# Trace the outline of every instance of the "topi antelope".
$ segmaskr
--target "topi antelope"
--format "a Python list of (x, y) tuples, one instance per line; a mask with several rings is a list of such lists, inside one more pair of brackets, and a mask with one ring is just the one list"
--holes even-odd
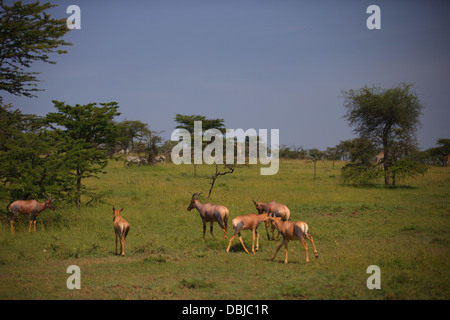
[(240, 231), (245, 230), (252, 230), (252, 251), (255, 255), (255, 236), (257, 237), (256, 248), (257, 252), (259, 248), (259, 234), (257, 233), (257, 229), (260, 224), (267, 216), (267, 212), (259, 215), (252, 213), (249, 214), (238, 216), (232, 220), (232, 224), (235, 231), (231, 238), (227, 249), (227, 253), (228, 253), (232, 243), (237, 233), (242, 246), (248, 255), (249, 253), (244, 244), (241, 236)]
[(447, 154), (443, 159), (443, 166), (446, 167), (447, 167), (449, 162), (450, 156), (450, 154)]
[[(272, 201), (268, 203), (259, 202), (260, 198), (259, 197), (258, 202), (256, 202), (253, 195), (253, 202), (259, 214), (261, 214), (265, 212), (269, 214), (269, 216), (280, 217), (284, 221), (290, 220), (290, 211), (288, 207), (282, 204)], [(265, 224), (268, 240), (270, 240), (268, 229), (270, 223), (267, 219)], [(272, 240), (274, 240), (274, 233), (275, 227), (272, 223), (271, 229), (272, 235)], [(278, 240), (279, 232), (278, 232), (276, 241)]]
[(213, 229), (213, 224), (216, 220), (220, 227), (224, 230), (223, 239), (227, 238), (226, 234), (227, 232), (228, 225), (227, 223), (229, 215), (229, 210), (225, 206), (219, 205), (214, 205), (209, 203), (201, 204), (197, 197), (202, 193), (194, 193), (191, 200), (190, 204), (187, 210), (190, 211), (194, 208), (196, 208), (200, 214), (203, 224), (203, 241), (205, 241), (206, 222), (210, 222), (210, 233), (214, 238)]
[(11, 233), (14, 234), (15, 232), (14, 223), (19, 213), (25, 214), (29, 214), (30, 218), (29, 223), (29, 232), (31, 232), (32, 223), (34, 226), (34, 232), (36, 232), (36, 219), (40, 212), (41, 212), (47, 208), (50, 208), (53, 212), (55, 209), (53, 202), (54, 200), (48, 197), (44, 203), (40, 203), (35, 200), (18, 200), (13, 202), (9, 205), (10, 215), (10, 223)]
[(306, 262), (309, 262), (307, 245), (304, 239), (305, 237), (313, 244), (314, 252), (317, 259), (318, 257), (318, 253), (314, 244), (313, 239), (309, 232), (309, 228), (306, 223), (301, 221), (293, 222), (287, 221), (283, 222), (280, 217), (273, 217), (269, 216), (265, 219), (272, 221), (280, 232), (282, 234), (283, 240), (278, 246), (271, 260), (272, 262), (276, 255), (283, 244), (285, 245), (285, 265), (288, 261), (288, 242), (291, 240), (299, 240), (302, 244), (305, 249), (306, 255)]
[(117, 250), (118, 238), (120, 238), (121, 248), (121, 255), (124, 256), (125, 254), (124, 247), (125, 239), (130, 229), (128, 222), (123, 219), (120, 214), (123, 210), (123, 208), (120, 210), (116, 210), (114, 206), (113, 209), (113, 226), (115, 231), (116, 239), (116, 246), (115, 253), (117, 256)]
[(382, 150), (376, 157), (376, 165), (374, 166), (379, 166), (380, 169), (384, 168), (384, 153)]

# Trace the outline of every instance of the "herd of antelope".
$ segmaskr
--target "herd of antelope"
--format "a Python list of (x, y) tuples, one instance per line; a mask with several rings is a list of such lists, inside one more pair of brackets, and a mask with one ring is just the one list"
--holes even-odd
[[(259, 214), (251, 213), (235, 217), (232, 221), (232, 226), (234, 231), (226, 251), (229, 252), (232, 243), (237, 234), (246, 253), (250, 254), (243, 242), (240, 231), (247, 230), (252, 230), (252, 253), (255, 254), (255, 237), (256, 239), (256, 252), (259, 248), (259, 235), (257, 231), (258, 226), (264, 221), (268, 240), (271, 240), (268, 229), (271, 225), (272, 241), (274, 238), (274, 229), (278, 230), (277, 241), (280, 233), (283, 239), (277, 248), (271, 260), (273, 260), (281, 247), (285, 245), (285, 263), (288, 264), (288, 242), (291, 240), (299, 240), (302, 244), (305, 250), (306, 256), (306, 262), (309, 262), (308, 249), (305, 238), (309, 240), (312, 244), (316, 258), (318, 258), (318, 254), (307, 224), (302, 221), (290, 222), (290, 209), (285, 205), (272, 201), (268, 203), (258, 202), (253, 198), (253, 202)], [(213, 223), (216, 221), (224, 232), (223, 239), (227, 238), (229, 211), (225, 206), (219, 205), (213, 205), (209, 203), (203, 204), (199, 201), (198, 196), (202, 193), (193, 193), (190, 204), (187, 210), (189, 211), (196, 208), (200, 214), (203, 225), (203, 242), (205, 239), (206, 223), (210, 221), (210, 233), (214, 238), (213, 229)]]
[[(255, 254), (255, 237), (256, 239), (256, 252), (259, 248), (259, 235), (257, 231), (258, 226), (264, 222), (266, 229), (267, 237), (270, 241), (269, 228), (271, 226), (272, 240), (274, 239), (274, 230), (278, 230), (277, 241), (280, 233), (283, 239), (277, 248), (271, 260), (273, 260), (281, 247), (285, 245), (285, 263), (288, 263), (288, 242), (291, 240), (299, 240), (302, 244), (305, 250), (306, 256), (306, 262), (309, 262), (308, 253), (308, 248), (304, 238), (309, 240), (313, 246), (316, 258), (318, 257), (318, 253), (314, 244), (313, 238), (310, 233), (308, 225), (304, 221), (290, 222), (290, 211), (288, 207), (273, 201), (268, 203), (258, 202), (253, 198), (253, 202), (258, 214), (252, 213), (235, 217), (232, 221), (232, 226), (234, 231), (226, 251), (228, 255), (232, 243), (237, 234), (246, 253), (249, 253), (243, 242), (241, 235), (241, 231), (246, 230), (251, 230), (253, 235), (252, 248), (252, 253)], [(188, 210), (197, 209), (200, 215), (203, 225), (203, 241), (205, 241), (206, 223), (210, 222), (210, 232), (213, 238), (213, 225), (216, 221), (223, 231), (223, 239), (227, 238), (229, 211), (224, 205), (215, 205), (208, 203), (202, 204), (197, 197), (202, 193), (193, 193)], [(35, 200), (20, 200), (12, 202), (9, 206), (10, 216), (10, 223), (11, 233), (15, 234), (14, 222), (20, 213), (29, 215), (29, 233), (34, 223), (34, 232), (36, 232), (36, 219), (40, 212), (48, 208), (55, 210), (52, 199), (48, 197), (44, 203), (40, 203)], [(118, 239), (120, 242), (120, 255), (124, 256), (125, 252), (124, 247), (126, 238), (130, 229), (130, 225), (120, 214), (124, 209), (119, 210), (113, 207), (113, 227), (115, 232), (116, 242), (116, 246), (115, 253), (118, 254)]]

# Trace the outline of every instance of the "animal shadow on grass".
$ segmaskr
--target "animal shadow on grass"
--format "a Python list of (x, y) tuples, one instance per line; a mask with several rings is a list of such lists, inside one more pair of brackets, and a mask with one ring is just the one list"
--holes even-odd
[[(244, 249), (238, 239), (235, 238), (230, 248), (229, 252), (243, 253), (246, 254), (245, 250)], [(258, 250), (256, 250), (256, 242), (255, 245), (255, 249), (256, 255), (263, 253), (267, 253), (268, 252), (264, 250), (264, 246), (261, 246), (261, 241)], [(252, 245), (251, 241), (247, 243), (245, 240), (244, 243), (245, 247), (246, 247), (250, 254), (253, 254), (251, 250), (252, 250)]]
[[(238, 239), (237, 242), (238, 243), (233, 243), (229, 251), (232, 252), (240, 253), (241, 252), (245, 254), (246, 254), (245, 250), (244, 249)], [(247, 245), (244, 241), (245, 246), (246, 244), (247, 251), (248, 249), (251, 254), (251, 243), (250, 246), (247, 246)]]
[[(276, 257), (272, 262), (271, 257), (264, 260), (270, 263), (286, 264), (284, 262), (284, 258), (282, 259), (276, 259), (279, 257)], [(300, 263), (300, 261), (292, 260), (288, 260), (287, 266), (288, 265), (292, 264), (299, 265)], [(307, 264), (305, 261), (305, 265)]]

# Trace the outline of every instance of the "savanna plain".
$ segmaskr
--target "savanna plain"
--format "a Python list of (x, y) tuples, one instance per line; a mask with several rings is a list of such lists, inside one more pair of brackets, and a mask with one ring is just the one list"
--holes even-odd
[[(313, 163), (300, 160), (282, 160), (277, 175), (262, 177), (258, 166), (240, 167), (234, 173), (218, 177), (210, 199), (210, 203), (226, 205), (230, 212), (228, 238), (224, 241), (219, 226), (214, 224), (215, 239), (211, 236), (207, 224), (206, 241), (202, 242), (202, 223), (197, 210), (186, 211), (193, 193), (204, 192), (198, 199), (205, 203), (215, 166), (198, 165), (196, 179), (191, 165), (165, 165), (124, 167), (123, 159), (110, 161), (105, 174), (86, 181), (87, 187), (102, 195), (100, 201), (76, 208), (70, 204), (55, 202), (56, 211), (44, 210), (37, 219), (37, 233), (28, 233), (28, 216), (21, 216), (16, 223), (16, 234), (11, 236), (6, 210), (7, 201), (0, 202), (0, 299), (284, 299), (450, 299), (450, 168), (432, 167), (426, 175), (402, 182), (395, 188), (385, 188), (381, 180), (369, 187), (352, 187), (343, 185), (340, 178), (340, 168), (344, 162), (319, 161), (317, 165), (317, 178), (313, 178)], [(236, 216), (256, 212), (252, 200), (253, 195), (265, 202), (274, 200), (290, 207), (292, 221), (307, 221), (320, 257), (314, 258), (312, 246), (308, 241), (310, 263), (306, 263), (304, 250), (299, 241), (289, 242), (289, 263), (284, 265), (284, 248), (280, 250), (274, 261), (269, 261), (282, 238), (268, 241), (264, 224), (259, 227), (260, 247), (256, 254), (246, 254), (236, 237), (228, 255), (226, 249), (233, 232), (230, 221)], [(113, 206), (123, 208), (122, 215), (132, 227), (125, 242), (125, 257), (115, 255), (115, 237), (113, 229)], [(78, 265), (81, 271), (81, 289), (69, 290), (65, 284), (69, 276), (66, 272), (69, 265)], [(377, 265), (381, 272), (381, 289), (368, 290), (366, 282), (370, 274), (365, 272), (370, 265)], [(241, 231), (247, 249), (252, 247), (252, 236), (250, 231)]]

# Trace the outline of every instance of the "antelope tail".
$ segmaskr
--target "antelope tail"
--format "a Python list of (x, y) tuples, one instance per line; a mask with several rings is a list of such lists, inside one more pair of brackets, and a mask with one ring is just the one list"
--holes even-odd
[(128, 233), (130, 228), (129, 226), (127, 227), (124, 225), (122, 224), (118, 226), (118, 231), (119, 231), (118, 233), (120, 237), (126, 237)]

